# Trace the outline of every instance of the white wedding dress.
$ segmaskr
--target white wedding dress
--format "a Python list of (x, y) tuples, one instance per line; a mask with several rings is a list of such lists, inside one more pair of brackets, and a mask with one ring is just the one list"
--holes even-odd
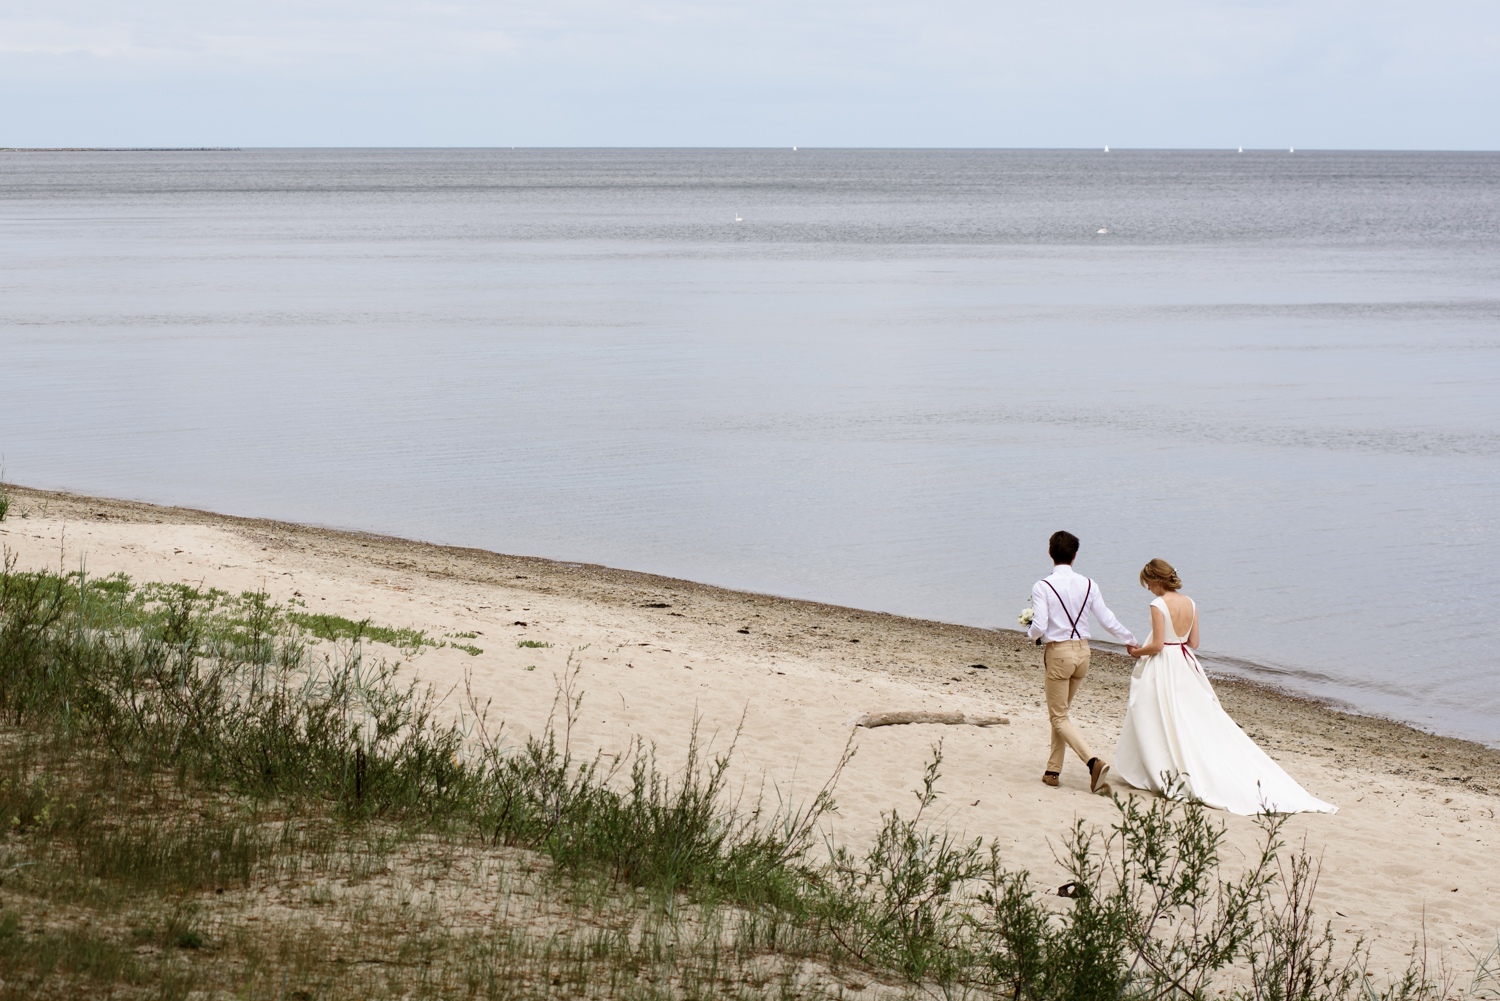
[(1128, 707), (1111, 772), (1137, 788), (1164, 793), (1173, 775), (1180, 779), (1182, 792), (1212, 807), (1243, 815), (1308, 812), (1335, 813), (1338, 807), (1312, 797), (1257, 745), (1223, 710), (1209, 681), (1182, 637), (1177, 636), (1165, 600), (1158, 597), (1151, 604), (1161, 610), (1168, 643), (1155, 655), (1139, 659), (1132, 678)]

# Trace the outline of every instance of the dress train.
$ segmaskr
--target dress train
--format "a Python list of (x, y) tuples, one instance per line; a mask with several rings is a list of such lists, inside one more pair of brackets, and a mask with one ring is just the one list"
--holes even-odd
[(1127, 712), (1111, 771), (1135, 787), (1165, 794), (1174, 778), (1182, 784), (1180, 791), (1215, 808), (1242, 815), (1309, 812), (1334, 813), (1338, 808), (1309, 794), (1257, 745), (1223, 710), (1211, 685), (1183, 638), (1176, 636), (1165, 600), (1158, 598), (1151, 603), (1161, 609), (1168, 638), (1160, 653), (1138, 660), (1132, 679)]

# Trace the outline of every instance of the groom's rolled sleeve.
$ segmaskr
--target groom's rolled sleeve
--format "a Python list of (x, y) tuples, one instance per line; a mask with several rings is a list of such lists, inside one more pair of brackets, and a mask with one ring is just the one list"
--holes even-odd
[(1033, 587), (1031, 606), (1035, 615), (1027, 630), (1026, 635), (1034, 640), (1045, 636), (1048, 621), (1048, 604), (1046, 600), (1043, 586), (1040, 582)]
[(1096, 590), (1091, 603), (1094, 616), (1101, 626), (1112, 635), (1127, 645), (1136, 646), (1136, 639), (1131, 631), (1126, 628), (1108, 608), (1103, 601), (1101, 596)]

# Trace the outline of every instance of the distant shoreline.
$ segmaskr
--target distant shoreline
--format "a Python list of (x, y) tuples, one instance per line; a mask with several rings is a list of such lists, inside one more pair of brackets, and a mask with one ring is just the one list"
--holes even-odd
[(12, 153), (17, 152), (234, 152), (243, 151), (242, 147), (131, 147), (127, 148), (111, 147), (53, 147), (47, 148), (7, 147), (0, 148), (0, 152)]

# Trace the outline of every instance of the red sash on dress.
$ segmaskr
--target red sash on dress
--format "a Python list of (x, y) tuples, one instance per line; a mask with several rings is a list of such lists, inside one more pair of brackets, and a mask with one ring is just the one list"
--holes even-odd
[(1173, 645), (1181, 647), (1190, 664), (1202, 675), (1203, 671), (1192, 651), (1185, 642), (1163, 643), (1164, 647)]

